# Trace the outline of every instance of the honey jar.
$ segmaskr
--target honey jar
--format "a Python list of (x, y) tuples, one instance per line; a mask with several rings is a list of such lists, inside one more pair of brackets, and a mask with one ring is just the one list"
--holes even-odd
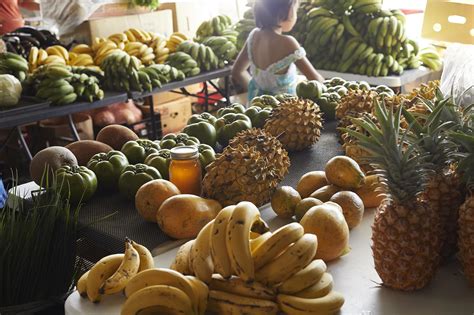
[(169, 177), (171, 182), (179, 189), (182, 194), (188, 194), (201, 195), (201, 185), (202, 179), (201, 166), (199, 160), (199, 155), (198, 148), (194, 146), (183, 146), (179, 147), (171, 148), (171, 160), (169, 168)]

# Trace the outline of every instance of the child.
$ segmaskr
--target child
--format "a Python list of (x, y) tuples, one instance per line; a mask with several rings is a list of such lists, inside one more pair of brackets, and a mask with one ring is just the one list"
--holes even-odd
[[(273, 95), (281, 93), (295, 94), (297, 79), (297, 67), (308, 80), (317, 80), (322, 82), (323, 78), (314, 68), (306, 57), (305, 51), (292, 36), (281, 35), (285, 32), (289, 32), (295, 25), (297, 18), (298, 0), (257, 0), (254, 6), (254, 12), (257, 28), (251, 32), (244, 47), (237, 58), (232, 70), (232, 75), (234, 82), (243, 88), (248, 87), (248, 99), (250, 100), (256, 96), (264, 94), (269, 94)], [(246, 70), (250, 65), (251, 78)]]

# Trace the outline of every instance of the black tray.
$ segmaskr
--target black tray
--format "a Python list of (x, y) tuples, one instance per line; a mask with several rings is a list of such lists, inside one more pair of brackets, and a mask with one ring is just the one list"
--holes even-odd
[(24, 113), (46, 108), (50, 106), (51, 102), (43, 100), (33, 97), (24, 96), (20, 100), (18, 104), (13, 107), (0, 107), (0, 116), (8, 116), (15, 115), (19, 113)]

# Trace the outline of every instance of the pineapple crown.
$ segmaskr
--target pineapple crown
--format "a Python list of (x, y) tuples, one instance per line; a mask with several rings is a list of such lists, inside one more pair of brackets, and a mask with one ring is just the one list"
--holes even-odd
[(350, 135), (358, 139), (359, 145), (372, 154), (367, 158), (369, 162), (375, 166), (375, 172), (380, 175), (382, 182), (390, 193), (388, 197), (397, 203), (404, 203), (413, 200), (424, 188), (431, 171), (432, 166), (427, 160), (427, 154), (419, 148), (418, 143), (409, 141), (407, 136), (408, 130), (401, 134), (400, 122), (402, 105), (394, 112), (393, 108), (388, 109), (382, 99), (382, 103), (376, 100), (374, 113), (378, 121), (378, 125), (373, 121), (367, 117), (353, 120), (354, 124), (358, 125), (370, 135), (368, 136), (361, 132), (353, 130), (345, 129)]
[(428, 154), (428, 158), (437, 172), (454, 161), (454, 156), (458, 146), (448, 137), (447, 131), (451, 130), (459, 126), (461, 117), (458, 115), (459, 109), (452, 101), (451, 97), (444, 97), (439, 89), (437, 89), (435, 100), (431, 100), (421, 97), (420, 100), (427, 110), (427, 114), (422, 113), (414, 114), (402, 106), (403, 115), (410, 126), (410, 132), (407, 136), (412, 138), (412, 142), (419, 141), (419, 146), (424, 152)]

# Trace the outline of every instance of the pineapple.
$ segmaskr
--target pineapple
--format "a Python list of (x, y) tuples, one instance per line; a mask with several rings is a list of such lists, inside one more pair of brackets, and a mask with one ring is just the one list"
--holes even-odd
[(433, 101), (421, 98), (419, 106), (425, 106), (423, 111), (429, 114), (412, 115), (411, 108), (403, 111), (406, 122), (412, 126), (411, 131), (415, 141), (418, 141), (423, 152), (427, 154), (428, 160), (433, 166), (434, 171), (430, 177), (427, 185), (420, 197), (422, 200), (426, 201), (432, 210), (438, 212), (442, 228), (440, 232), (442, 246), (441, 255), (442, 259), (447, 259), (455, 253), (456, 249), (456, 234), (457, 228), (458, 210), (464, 199), (460, 180), (453, 163), (454, 153), (458, 148), (447, 136), (447, 130), (450, 126), (460, 124), (460, 115), (457, 114), (459, 108), (452, 103), (450, 98), (445, 98), (438, 89), (436, 99)]
[(371, 135), (369, 136), (356, 131), (345, 130), (350, 134), (358, 139), (360, 146), (370, 152), (369, 160), (374, 166), (388, 192), (385, 199), (377, 209), (372, 229), (372, 246), (375, 268), (385, 286), (405, 291), (415, 290), (425, 287), (433, 277), (439, 263), (439, 255), (440, 243), (439, 232), (440, 226), (438, 213), (430, 209), (426, 203), (418, 198), (426, 185), (430, 165), (425, 160), (425, 156), (420, 154), (415, 143), (408, 142), (404, 135), (400, 133), (401, 106), (395, 111), (387, 109), (384, 104), (376, 102), (375, 113), (380, 128), (371, 119), (353, 120)]
[(462, 145), (464, 151), (458, 169), (465, 176), (463, 176), (468, 192), (467, 196), (459, 211), (458, 225), (459, 224), (458, 236), (459, 258), (463, 267), (465, 275), (471, 285), (474, 286), (474, 114), (471, 109), (466, 112), (470, 112), (470, 116), (467, 116), (468, 122), (465, 129), (458, 132), (452, 133), (452, 138)]

